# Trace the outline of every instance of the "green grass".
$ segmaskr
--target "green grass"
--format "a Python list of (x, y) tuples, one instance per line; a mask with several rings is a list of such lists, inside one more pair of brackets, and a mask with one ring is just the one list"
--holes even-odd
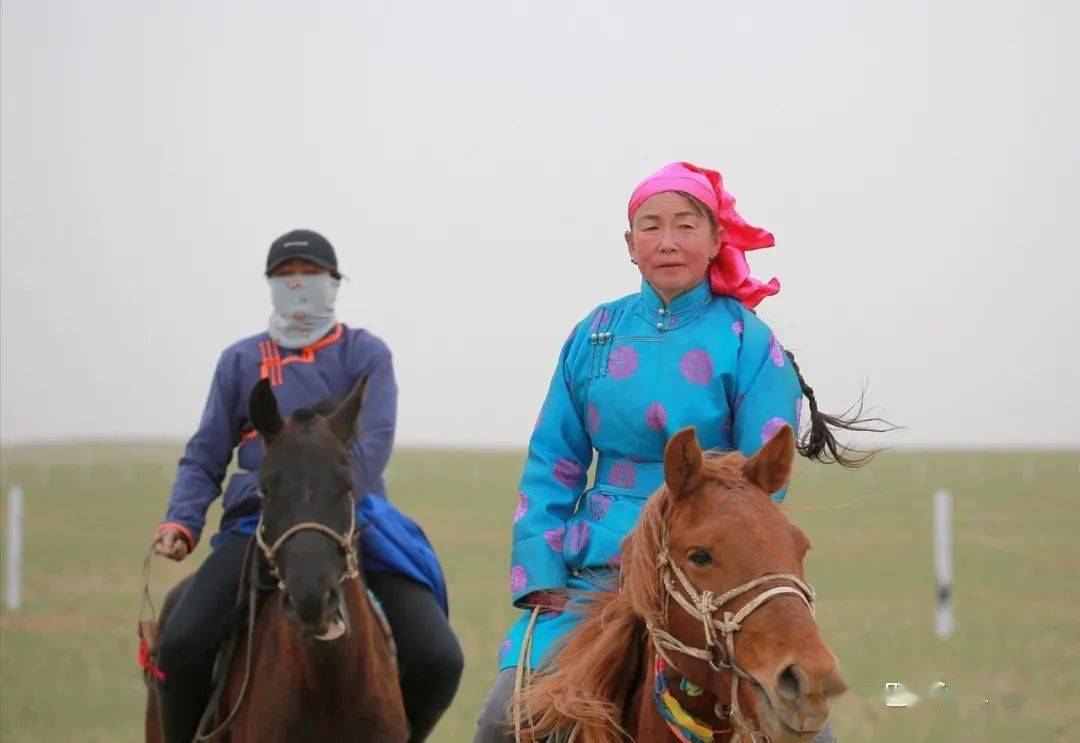
[[(790, 498), (790, 517), (807, 531), (814, 545), (807, 562), (808, 577), (820, 595), (818, 617), (826, 640), (839, 657), (851, 691), (835, 703), (833, 720), (844, 741), (1080, 741), (1080, 453), (908, 453), (885, 454), (867, 470), (856, 472), (800, 463)], [(134, 658), (142, 556), (163, 510), (178, 450), (174, 445), (98, 445), (75, 447), (41, 447), (4, 450), (1, 488), (20, 482), (26, 491), (26, 537), (23, 612), (0, 614), (0, 738), (12, 741), (108, 741), (140, 739), (144, 691)], [(433, 738), (438, 741), (470, 741), (474, 718), (493, 676), (496, 645), (513, 618), (505, 589), (509, 532), (521, 459), (516, 453), (403, 451), (396, 454), (389, 473), (392, 500), (422, 524), (441, 554), (450, 585), (452, 621), (466, 652), (466, 671), (458, 697)], [(955, 493), (956, 635), (945, 641), (933, 636), (932, 491), (942, 486)], [(925, 699), (910, 709), (886, 709), (880, 701), (885, 681), (900, 681)], [(154, 561), (153, 586), (158, 595), (195, 565)], [(950, 699), (928, 700), (924, 693), (937, 679), (948, 683)]]

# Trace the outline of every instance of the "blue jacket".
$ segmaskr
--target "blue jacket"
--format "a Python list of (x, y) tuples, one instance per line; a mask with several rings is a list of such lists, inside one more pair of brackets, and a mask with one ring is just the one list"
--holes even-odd
[(301, 350), (282, 349), (264, 332), (242, 340), (227, 348), (219, 359), (199, 427), (184, 449), (164, 522), (181, 527), (193, 548), (200, 538), (209, 504), (222, 493), (222, 484), (235, 450), (238, 468), (225, 487), (220, 533), (252, 534), (260, 509), (256, 473), (263, 455), (263, 443), (248, 418), (248, 397), (256, 381), (269, 378), (283, 416), (287, 417), (300, 407), (311, 407), (328, 398), (338, 402), (350, 392), (361, 377), (368, 376), (367, 395), (361, 413), (362, 434), (347, 445), (354, 470), (358, 523), (366, 523), (363, 547), (365, 568), (398, 571), (431, 588), (445, 608), (445, 585), (435, 555), (419, 527), (387, 502), (383, 474), (393, 447), (397, 407), (397, 391), (390, 351), (382, 340), (367, 331), (339, 325), (325, 337)]
[[(800, 383), (779, 342), (763, 321), (733, 298), (713, 295), (705, 282), (666, 305), (644, 280), (640, 292), (597, 307), (575, 327), (565, 342), (529, 446), (514, 517), (510, 580), (511, 600), (518, 605), (527, 594), (541, 590), (590, 589), (579, 577), (617, 565), (621, 541), (635, 525), (645, 500), (663, 483), (663, 449), (670, 435), (693, 424), (703, 448), (756, 452), (784, 422), (797, 429), (802, 400)], [(575, 625), (574, 612), (543, 618), (535, 634), (533, 666), (559, 637)], [(502, 667), (514, 665), (523, 628), (522, 619), (499, 648)], [(595, 482), (587, 488), (586, 475), (597, 454)], [(772, 496), (778, 501), (785, 497), (783, 489)]]
[(361, 414), (362, 436), (348, 443), (355, 472), (357, 498), (369, 492), (386, 498), (382, 474), (392, 451), (396, 417), (397, 393), (390, 353), (383, 341), (366, 331), (338, 325), (330, 334), (303, 350), (280, 349), (265, 332), (239, 341), (223, 351), (216, 368), (207, 401), (198, 429), (189, 441), (180, 462), (165, 521), (187, 528), (194, 543), (199, 540), (209, 505), (217, 497), (235, 449), (239, 470), (230, 477), (224, 496), (221, 531), (229, 532), (239, 519), (259, 511), (256, 475), (263, 453), (262, 443), (248, 417), (248, 396), (259, 378), (269, 377), (283, 417), (289, 417), (297, 408), (310, 407), (326, 399), (342, 400), (362, 376), (369, 375), (367, 399)]

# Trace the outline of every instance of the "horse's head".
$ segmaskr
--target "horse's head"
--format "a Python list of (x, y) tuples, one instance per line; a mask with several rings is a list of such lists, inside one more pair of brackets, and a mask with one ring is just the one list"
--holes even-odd
[(306, 638), (334, 640), (348, 630), (342, 583), (357, 572), (353, 541), (354, 521), (353, 472), (345, 446), (353, 434), (363, 397), (365, 379), (361, 381), (342, 403), (333, 411), (297, 410), (289, 421), (283, 420), (269, 383), (264, 379), (254, 386), (249, 402), (250, 419), (267, 446), (257, 475), (262, 496), (262, 513), (258, 536), (260, 545), (279, 581), (283, 611)]
[[(716, 655), (713, 661), (672, 653), (683, 673), (721, 698), (731, 696), (733, 674), (746, 674), (738, 685), (736, 713), (765, 732), (773, 742), (811, 740), (827, 721), (830, 699), (846, 690), (835, 657), (822, 641), (812, 611), (813, 595), (802, 582), (804, 558), (810, 546), (809, 538), (789, 520), (769, 495), (786, 485), (792, 470), (795, 435), (785, 426), (749, 460), (737, 452), (714, 458), (704, 458), (693, 427), (679, 432), (668, 442), (665, 453), (665, 480), (669, 496), (663, 513), (662, 542), (668, 556), (671, 591), (694, 602), (693, 593), (719, 625), (736, 618), (739, 626), (726, 634), (714, 623), (715, 633), (710, 639), (701, 615), (695, 616), (676, 600), (669, 603), (667, 632), (688, 646), (709, 650)], [(768, 578), (756, 584), (755, 579), (773, 574), (788, 574), (798, 579)], [(687, 590), (678, 573), (695, 589)], [(717, 606), (727, 592), (732, 598)]]

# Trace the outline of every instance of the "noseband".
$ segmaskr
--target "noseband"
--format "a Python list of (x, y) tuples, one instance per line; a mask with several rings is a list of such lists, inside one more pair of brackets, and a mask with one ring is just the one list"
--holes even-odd
[[(278, 588), (284, 592), (285, 586), (276, 562), (275, 557), (287, 540), (299, 532), (308, 530), (320, 532), (331, 538), (344, 552), (346, 560), (346, 569), (339, 579), (339, 584), (359, 576), (358, 562), (352, 540), (356, 531), (355, 500), (350, 507), (350, 523), (347, 532), (342, 535), (325, 525), (317, 522), (303, 522), (290, 527), (277, 538), (272, 545), (267, 545), (264, 538), (265, 525), (261, 514), (254, 533), (256, 543), (269, 564), (271, 574), (278, 580)], [(249, 586), (245, 667), (237, 699), (230, 712), (220, 724), (210, 732), (203, 732), (210, 723), (212, 710), (216, 708), (215, 698), (224, 690), (224, 681), (218, 686), (211, 701), (199, 722), (194, 739), (195, 743), (209, 743), (226, 731), (240, 709), (248, 690), (251, 676), (253, 640), (255, 631), (258, 587), (256, 581), (250, 580)], [(347, 612), (344, 606), (344, 597), (339, 595), (339, 607), (343, 621), (347, 622)], [(222, 679), (228, 679), (231, 675), (225, 674)], [(248, 559), (245, 555), (245, 568)], [(259, 491), (260, 499), (264, 495)]]
[[(730, 710), (724, 710), (718, 702), (714, 711), (719, 718), (728, 717), (738, 729), (736, 738), (740, 740), (745, 732), (751, 741), (756, 741), (759, 732), (744, 719), (740, 711), (738, 699), (738, 686), (740, 678), (759, 687), (760, 683), (735, 662), (734, 634), (741, 629), (743, 621), (755, 610), (771, 599), (784, 594), (794, 594), (805, 604), (814, 618), (815, 591), (795, 575), (788, 573), (766, 573), (717, 596), (708, 590), (698, 591), (681, 568), (674, 562), (664, 539), (664, 544), (657, 556), (657, 568), (661, 588), (662, 628), (649, 623), (647, 627), (656, 651), (668, 664), (675, 666), (665, 650), (670, 650), (705, 661), (716, 672), (730, 671), (732, 678)], [(697, 648), (684, 643), (666, 631), (669, 597), (674, 599), (690, 616), (702, 622), (705, 639), (705, 648)], [(797, 586), (777, 586), (761, 592), (734, 614), (724, 610), (722, 620), (713, 616), (731, 600), (768, 582), (778, 580), (792, 581)], [(681, 585), (681, 592), (672, 577)]]
[(339, 584), (359, 576), (359, 567), (353, 540), (356, 530), (355, 503), (349, 508), (350, 518), (349, 528), (343, 535), (319, 522), (301, 522), (291, 527), (281, 534), (269, 547), (264, 538), (265, 527), (262, 514), (255, 532), (256, 541), (270, 568), (270, 572), (278, 581), (279, 589), (284, 590), (285, 586), (276, 561), (276, 556), (288, 539), (303, 531), (315, 531), (325, 535), (335, 542), (345, 555), (346, 568), (339, 579)]

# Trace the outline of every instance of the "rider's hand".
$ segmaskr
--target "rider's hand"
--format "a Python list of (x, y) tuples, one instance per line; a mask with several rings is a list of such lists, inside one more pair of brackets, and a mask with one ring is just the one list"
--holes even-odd
[(529, 608), (541, 607), (542, 613), (561, 613), (570, 599), (569, 594), (565, 591), (560, 590), (558, 591), (538, 591), (531, 593), (524, 597), (523, 602)]
[(185, 537), (180, 530), (174, 527), (165, 526), (158, 534), (153, 546), (154, 552), (159, 555), (178, 561), (183, 560), (189, 553), (188, 544)]

